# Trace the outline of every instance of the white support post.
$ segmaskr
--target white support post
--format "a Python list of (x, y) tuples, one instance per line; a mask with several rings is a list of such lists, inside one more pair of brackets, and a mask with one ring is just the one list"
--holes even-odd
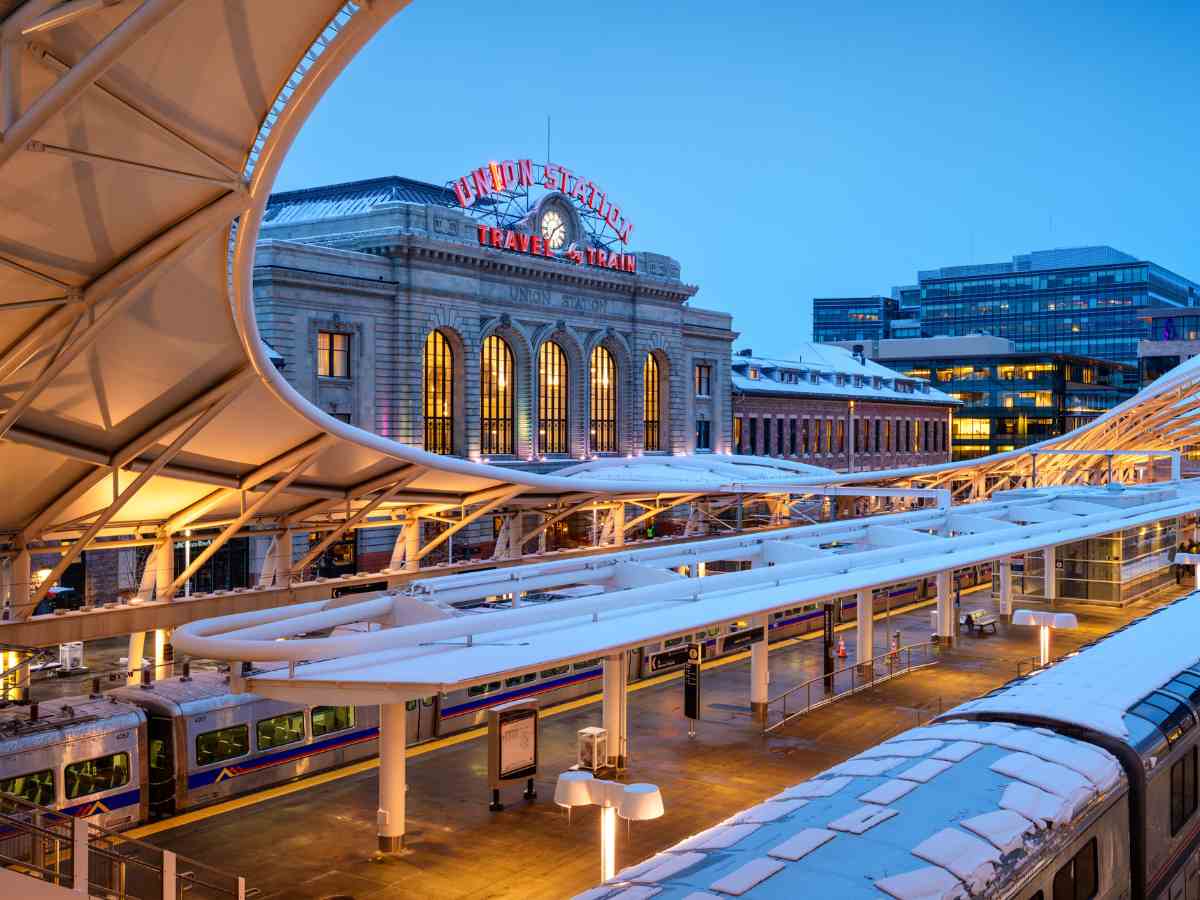
[(377, 814), (378, 847), (381, 852), (394, 853), (403, 849), (405, 832), (406, 770), (406, 708), (403, 702), (380, 705), (379, 776), (379, 802)]
[(1052, 546), (1044, 547), (1043, 554), (1044, 582), (1044, 596), (1049, 604), (1053, 605), (1057, 595), (1057, 567), (1056, 548)]
[(86, 819), (79, 817), (72, 820), (72, 891), (90, 897), (88, 862), (89, 864), (88, 824)]
[(1012, 592), (1013, 588), (1011, 558), (1006, 557), (998, 561), (999, 585), (999, 600), (1001, 616), (1011, 617), (1012, 609)]
[(280, 536), (273, 536), (270, 540), (264, 557), (262, 566), (257, 583), (258, 588), (268, 588), (272, 586), (277, 574), (280, 540)]
[(129, 634), (127, 670), (127, 685), (136, 685), (140, 679), (140, 673), (145, 647), (145, 631), (137, 631)]
[(177, 889), (177, 858), (175, 853), (167, 850), (162, 850), (162, 900), (177, 900), (178, 896)]
[(290, 587), (293, 575), (293, 566), (294, 542), (296, 531), (292, 529), (287, 529), (277, 537), (278, 545), (276, 549), (275, 572), (275, 582), (277, 587), (284, 588)]
[(767, 633), (768, 618), (760, 615), (752, 623), (752, 627), (760, 627), (764, 630), (762, 639), (751, 644), (751, 708), (753, 716), (760, 721), (765, 721), (767, 712), (769, 681), (769, 659)]
[(26, 608), (32, 591), (32, 571), (31, 554), (24, 544), (20, 542), (17, 553), (11, 563), (10, 588), (10, 614), (17, 619), (26, 617), (31, 611)]
[(610, 512), (610, 518), (612, 529), (612, 546), (623, 546), (625, 542), (625, 505), (623, 501), (617, 501), (612, 508)]
[[(406, 517), (402, 532), (398, 537), (393, 554), (391, 568), (396, 569), (402, 568), (399, 564), (403, 560), (403, 569), (410, 572), (419, 570), (420, 564), (419, 556), (420, 548), (421, 526), (419, 517), (415, 516)], [(396, 559), (399, 553), (400, 559)]]
[(948, 644), (953, 644), (957, 626), (954, 604), (954, 596), (951, 586), (951, 573), (948, 569), (937, 573), (936, 579), (938, 624), (937, 631), (937, 637), (940, 642)]
[[(174, 542), (172, 536), (167, 535), (156, 545), (153, 557), (155, 572), (154, 588), (156, 600), (172, 600), (172, 596), (167, 595), (174, 580)], [(151, 561), (147, 560), (147, 569)]]
[(168, 658), (168, 648), (173, 630), (160, 628), (154, 631), (154, 656), (155, 660), (154, 677), (155, 681), (161, 680), (170, 676), (173, 667), (172, 663)]
[(518, 511), (508, 516), (508, 551), (507, 558), (516, 560), (521, 558), (523, 554), (523, 514)]
[(626, 654), (623, 652), (605, 657), (603, 663), (603, 717), (604, 727), (608, 733), (608, 765), (624, 770), (628, 759), (627, 732), (627, 691)]
[(860, 668), (869, 665), (874, 656), (874, 639), (873, 628), (874, 624), (872, 599), (873, 591), (869, 590), (859, 590), (856, 596), (856, 661)]

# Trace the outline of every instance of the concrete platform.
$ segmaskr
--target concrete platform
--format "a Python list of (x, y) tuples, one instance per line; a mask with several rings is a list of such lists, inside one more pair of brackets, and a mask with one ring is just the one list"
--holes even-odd
[[(541, 776), (536, 780), (538, 799), (526, 803), (515, 785), (505, 792), (506, 811), (488, 812), (486, 742), (478, 738), (451, 739), (409, 750), (408, 850), (394, 858), (374, 855), (377, 775), (370, 763), (277, 789), (134, 832), (183, 855), (247, 875), (247, 885), (258, 898), (555, 898), (569, 896), (597, 883), (599, 872), (599, 814), (593, 807), (576, 812), (571, 823), (552, 800), (555, 777), (574, 761), (575, 730), (600, 722), (600, 704), (588, 698), (543, 715)], [(749, 659), (705, 669), (702, 678), (704, 716), (695, 740), (688, 739), (679, 678), (633, 691), (629, 704), (631, 763), (622, 780), (654, 782), (662, 788), (667, 815), (618, 834), (618, 868), (637, 861), (933, 715), (1009, 680), (1038, 651), (1035, 629), (1000, 625), (997, 634), (978, 638), (964, 634), (935, 667), (908, 675), (808, 714), (765, 739), (748, 712)], [(1055, 634), (1053, 652), (1061, 654), (1115, 628), (1156, 606), (1154, 599), (1120, 611), (1073, 604), (1057, 604), (1079, 616), (1080, 630)], [(820, 673), (820, 642), (803, 640), (771, 652), (772, 694)], [(908, 644), (929, 639), (928, 605), (891, 619)], [(992, 608), (991, 597), (982, 592), (962, 597), (963, 609)], [(883, 621), (876, 623), (877, 653), (885, 650)], [(843, 633), (852, 654), (852, 629)]]

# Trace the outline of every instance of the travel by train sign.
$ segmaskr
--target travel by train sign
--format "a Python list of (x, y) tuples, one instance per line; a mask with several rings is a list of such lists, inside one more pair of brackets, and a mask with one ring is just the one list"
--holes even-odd
[(548, 241), (538, 234), (530, 234), (517, 230), (500, 228), (480, 224), (476, 227), (479, 245), (537, 256), (542, 256), (582, 265), (629, 273), (636, 273), (636, 257), (632, 254), (609, 252), (602, 248), (588, 247), (582, 249), (572, 246), (560, 252), (552, 250)]

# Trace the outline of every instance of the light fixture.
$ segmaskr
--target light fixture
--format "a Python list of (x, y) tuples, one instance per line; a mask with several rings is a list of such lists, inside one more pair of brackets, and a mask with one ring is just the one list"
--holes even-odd
[(1012, 625), (1026, 625), (1039, 627), (1039, 654), (1041, 667), (1048, 665), (1050, 657), (1050, 629), (1054, 628), (1063, 629), (1074, 629), (1078, 627), (1077, 617), (1071, 613), (1060, 613), (1022, 609), (1013, 611), (1012, 620)]
[(595, 779), (590, 772), (570, 771), (559, 775), (556, 783), (554, 801), (569, 811), (576, 806), (595, 805), (601, 806), (601, 881), (608, 881), (616, 875), (616, 820), (618, 816), (630, 822), (657, 819), (665, 813), (661, 792), (656, 785), (644, 783), (626, 785), (614, 781)]

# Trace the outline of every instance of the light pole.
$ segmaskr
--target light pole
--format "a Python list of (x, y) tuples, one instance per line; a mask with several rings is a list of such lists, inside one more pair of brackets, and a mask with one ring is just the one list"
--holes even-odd
[(1073, 613), (1062, 613), (1021, 609), (1013, 612), (1012, 619), (1012, 625), (1028, 625), (1039, 626), (1039, 644), (1040, 666), (1045, 667), (1050, 662), (1050, 632), (1051, 628), (1066, 629), (1074, 629), (1078, 627), (1077, 618)]
[(570, 811), (576, 806), (597, 805), (601, 807), (601, 882), (608, 881), (616, 875), (616, 821), (618, 816), (629, 821), (640, 821), (658, 818), (664, 814), (663, 798), (657, 785), (638, 783), (626, 785), (619, 782), (597, 779), (589, 772), (569, 771), (558, 775), (554, 799), (556, 804)]

